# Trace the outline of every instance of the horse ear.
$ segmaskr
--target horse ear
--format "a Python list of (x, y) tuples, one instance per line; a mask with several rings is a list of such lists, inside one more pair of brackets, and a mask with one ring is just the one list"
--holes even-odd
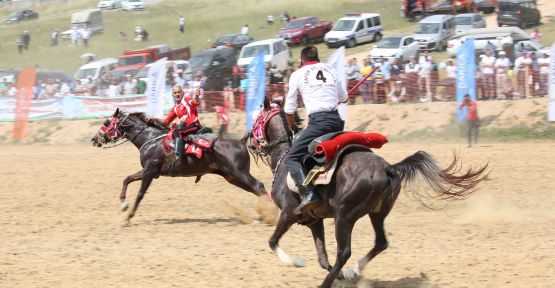
[(115, 112), (114, 111), (113, 117), (117, 117), (118, 116), (120, 112), (119, 107), (118, 107)]
[(270, 104), (271, 104), (270, 100), (267, 96), (266, 98), (265, 96), (263, 106), (264, 110), (269, 110), (271, 106)]

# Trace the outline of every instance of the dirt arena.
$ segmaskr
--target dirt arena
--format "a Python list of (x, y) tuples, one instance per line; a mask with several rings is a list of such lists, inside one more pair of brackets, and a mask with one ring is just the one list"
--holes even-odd
[[(130, 145), (105, 150), (83, 145), (66, 146), (2, 145), (0, 151), (0, 228), (0, 287), (195, 287), (316, 287), (327, 273), (319, 267), (309, 230), (296, 225), (282, 238), (281, 245), (289, 254), (304, 257), (308, 266), (297, 268), (283, 266), (266, 244), (274, 228), (267, 224), (246, 223), (257, 217), (255, 197), (228, 184), (218, 176), (206, 176), (196, 185), (193, 178), (160, 178), (153, 183), (130, 227), (122, 227), (124, 216), (118, 209), (118, 194), (124, 177), (140, 169), (136, 148)], [(483, 164), (489, 161), (491, 172), (489, 179), (475, 195), (465, 201), (453, 203), (442, 210), (431, 211), (418, 205), (403, 192), (385, 224), (390, 244), (388, 249), (367, 266), (358, 284), (338, 283), (340, 287), (553, 287), (555, 271), (555, 213), (555, 199), (552, 167), (555, 142), (530, 142), (517, 144), (484, 143), (479, 147), (469, 149), (459, 144), (388, 144), (377, 153), (393, 163), (420, 149), (430, 152), (443, 164), (447, 164), (454, 149), (458, 149), (465, 164)], [(353, 237), (353, 250), (350, 267), (372, 247), (374, 237), (369, 219), (364, 217), (357, 223)], [(328, 253), (334, 262), (335, 242), (331, 221), (326, 219)], [(270, 188), (271, 179), (269, 168), (253, 166), (254, 174)], [(128, 198), (133, 200), (138, 187), (136, 183), (130, 186)]]

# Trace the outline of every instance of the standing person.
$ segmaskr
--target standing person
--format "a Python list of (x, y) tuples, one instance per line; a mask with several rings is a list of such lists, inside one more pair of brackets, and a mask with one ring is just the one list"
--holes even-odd
[(215, 110), (217, 114), (217, 123), (220, 127), (218, 134), (218, 138), (223, 138), (227, 134), (227, 130), (230, 118), (229, 117), (225, 108), (220, 106), (214, 106)]
[(476, 101), (472, 100), (471, 99), (469, 94), (466, 94), (462, 103), (460, 104), (459, 109), (462, 109), (463, 107), (467, 107), (467, 117), (466, 115), (467, 127), (468, 147), (472, 147), (472, 138), (474, 139), (474, 143), (476, 146), (478, 142), (479, 126), (480, 126), (479, 119), (477, 111), (477, 105)]
[(24, 49), (27, 50), (28, 50), (30, 42), (31, 39), (28, 31), (26, 31), (28, 30), (24, 31), (22, 36), (24, 45)]
[[(369, 76), (364, 82), (360, 84), (358, 88), (363, 99), (364, 103), (373, 103), (374, 101), (374, 80), (372, 76)], [(361, 75), (361, 80), (373, 70), (373, 67), (370, 62), (370, 57), (369, 59), (368, 57), (363, 59), (363, 65), (360, 69), (359, 72)]]
[(82, 29), (80, 34), (83, 41), (84, 46), (87, 47), (88, 47), (88, 42), (90, 37), (90, 33), (88, 29), (84, 28), (86, 29)]
[(495, 69), (496, 81), (496, 92), (498, 99), (507, 99), (508, 97), (507, 93), (508, 71), (510, 68), (510, 64), (511, 64), (504, 51), (500, 51), (498, 56), (499, 56), (496, 60), (494, 65)]
[(241, 30), (240, 34), (247, 35), (248, 35), (249, 29), (248, 24), (245, 24), (241, 29)]
[(540, 88), (540, 67), (538, 61), (534, 52), (530, 52), (530, 56), (531, 62), (530, 69), (529, 84), (532, 95), (534, 97), (538, 96)]
[(361, 78), (359, 71), (361, 67), (356, 62), (356, 58), (352, 58), (348, 60), (348, 63), (345, 68), (345, 72), (346, 74), (347, 80), (360, 80)]
[(19, 35), (16, 40), (16, 42), (18, 50), (19, 53), (22, 54), (24, 48), (24, 44), (23, 35)]
[(420, 69), (418, 73), (418, 83), (419, 89), (421, 96), (424, 92), (425, 97), (420, 96), (419, 101), (422, 102), (431, 102), (431, 79), (432, 61), (432, 57), (426, 57), (424, 61), (420, 65), (419, 63)]
[(343, 87), (341, 79), (332, 67), (319, 62), (317, 47), (307, 46), (301, 50), (301, 67), (290, 76), (289, 83), (289, 89), (284, 107), (284, 110), (289, 127), (295, 132), (299, 130), (294, 120), (294, 114), (297, 108), (297, 97), (299, 92), (301, 93), (309, 121), (307, 126), (293, 143), (284, 161), (301, 194), (303, 199), (299, 206), (295, 209), (295, 213), (299, 214), (314, 207), (320, 200), (319, 195), (315, 192), (312, 184), (303, 185), (306, 175), (301, 162), (303, 157), (307, 154), (309, 143), (316, 138), (327, 133), (343, 131), (344, 123), (340, 117), (337, 108), (338, 104), (347, 102), (348, 98), (347, 92)]
[(540, 33), (538, 28), (536, 28), (535, 27), (534, 32), (531, 33), (531, 39), (539, 43), (541, 42), (542, 34)]
[(483, 79), (484, 91), (484, 96), (486, 100), (492, 100), (496, 98), (495, 91), (495, 74), (494, 68), (496, 59), (493, 55), (493, 50), (486, 50), (485, 56), (481, 58), (480, 65)]
[(79, 34), (76, 28), (77, 27), (72, 27), (71, 31), (70, 29), (70, 34), (71, 40), (75, 47), (79, 46), (78, 45), (78, 40)]
[(51, 33), (51, 45), (49, 46), (53, 47), (58, 45), (59, 29), (55, 28)]
[(185, 163), (184, 158), (184, 142), (182, 137), (199, 130), (201, 126), (198, 116), (197, 108), (199, 104), (200, 89), (196, 89), (193, 97), (185, 96), (182, 87), (178, 85), (174, 85), (172, 88), (172, 93), (175, 103), (168, 115), (163, 122), (167, 127), (175, 119), (179, 119), (176, 130), (174, 130), (173, 136), (175, 140), (175, 153), (181, 161), (182, 166)]
[(517, 92), (519, 99), (530, 97), (529, 85), (528, 84), (530, 67), (532, 63), (531, 59), (528, 56), (528, 52), (522, 51), (520, 55), (515, 61), (515, 68), (517, 71), (517, 81), (516, 86)]
[(180, 14), (179, 21), (179, 31), (184, 34), (185, 32), (185, 16), (181, 15)]
[[(416, 97), (416, 93), (418, 85), (417, 83), (419, 78), (418, 74), (420, 71), (420, 65), (416, 61), (415, 56), (411, 56), (409, 63), (406, 64), (404, 69), (405, 71), (405, 79), (406, 83), (402, 83), (406, 91), (406, 100), (412, 100)], [(405, 100), (404, 95), (400, 100)]]
[(539, 88), (539, 95), (543, 97), (543, 96), (547, 95), (548, 91), (549, 80), (550, 66), (550, 59), (548, 54), (547, 53), (543, 53), (543, 57), (539, 59), (538, 58), (538, 63), (540, 71), (539, 70), (540, 75)]
[(241, 78), (239, 90), (240, 92), (239, 106), (239, 110), (244, 111), (245, 111), (246, 103), (246, 91), (248, 90), (249, 82), (248, 78), (246, 76), (244, 69), (241, 72)]

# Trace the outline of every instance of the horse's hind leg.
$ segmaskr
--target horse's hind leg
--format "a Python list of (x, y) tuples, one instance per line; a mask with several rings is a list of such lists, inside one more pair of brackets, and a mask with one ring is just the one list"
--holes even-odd
[(348, 269), (343, 271), (343, 276), (348, 279), (355, 280), (359, 276), (361, 272), (370, 261), (380, 253), (387, 249), (388, 245), (384, 229), (384, 222), (385, 216), (378, 214), (369, 214), (375, 233), (375, 242), (374, 246), (367, 255), (358, 260), (354, 269)]
[(324, 269), (330, 271), (332, 267), (329, 263), (325, 245), (325, 238), (323, 220), (321, 220), (309, 226), (311, 230), (315, 245), (317, 253), (320, 266)]
[(125, 203), (127, 189), (129, 184), (131, 183), (142, 179), (143, 171), (144, 170), (142, 170), (128, 176), (123, 180), (123, 184), (122, 189), (120, 195), (120, 207), (121, 211), (126, 211), (128, 207), (128, 205), (126, 201)]
[(335, 264), (322, 283), (321, 288), (330, 288), (334, 281), (338, 276), (342, 268), (350, 257), (351, 255), (351, 236), (355, 221), (341, 217), (336, 217), (335, 221), (335, 232), (337, 244), (337, 255)]
[(276, 228), (269, 240), (269, 244), (270, 248), (274, 251), (282, 262), (287, 265), (300, 267), (304, 266), (304, 261), (302, 258), (294, 257), (292, 258), (285, 253), (278, 245), (280, 238), (285, 234), (295, 221), (296, 215), (284, 213), (283, 210), (280, 214)]

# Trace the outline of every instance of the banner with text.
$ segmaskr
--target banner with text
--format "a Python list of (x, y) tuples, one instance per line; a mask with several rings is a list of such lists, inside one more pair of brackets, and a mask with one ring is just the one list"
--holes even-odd
[(148, 84), (146, 92), (147, 98), (147, 107), (146, 111), (149, 116), (154, 117), (160, 118), (164, 116), (164, 111), (165, 103), (167, 99), (165, 91), (166, 81), (166, 62), (167, 58), (163, 58), (158, 60), (152, 64), (148, 71)]
[(465, 106), (463, 109), (458, 109), (463, 100), (465, 94), (469, 94), (472, 100), (476, 100), (476, 65), (474, 39), (472, 38), (468, 38), (457, 51), (456, 58), (457, 65), (456, 70), (457, 77), (456, 82), (456, 103), (458, 111), (457, 118), (457, 122), (460, 123), (464, 122), (467, 110)]
[(265, 79), (266, 75), (265, 70), (265, 63), (264, 58), (265, 54), (263, 51), (259, 53), (247, 67), (247, 74), (248, 86), (246, 96), (246, 130), (250, 130), (254, 121), (253, 116), (257, 110), (259, 112), (260, 106), (264, 102), (265, 95)]
[(550, 64), (549, 85), (549, 92), (548, 113), (548, 121), (555, 121), (555, 44), (552, 45), (550, 52)]

